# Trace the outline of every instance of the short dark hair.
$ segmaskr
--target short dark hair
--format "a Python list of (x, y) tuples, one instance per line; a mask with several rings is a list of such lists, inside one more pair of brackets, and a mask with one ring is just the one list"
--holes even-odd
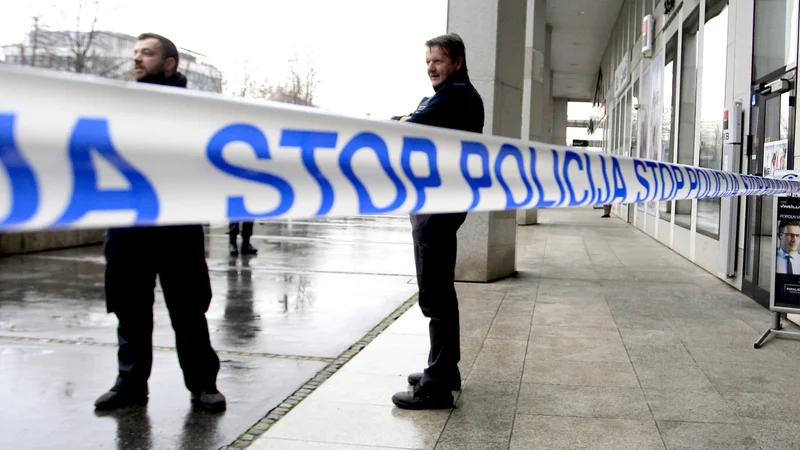
[(800, 227), (800, 221), (780, 221), (778, 230), (780, 234), (783, 234), (786, 227), (791, 226), (796, 226)]
[(138, 36), (138, 41), (149, 39), (155, 39), (159, 41), (161, 48), (164, 61), (168, 58), (173, 58), (176, 63), (176, 68), (179, 63), (179, 53), (176, 46), (172, 41), (165, 37), (158, 34), (152, 33), (143, 33)]
[(426, 41), (425, 45), (429, 48), (435, 46), (442, 48), (447, 55), (454, 63), (457, 62), (459, 57), (463, 60), (462, 69), (467, 73), (467, 64), (465, 52), (465, 45), (461, 37), (455, 33), (449, 33)]

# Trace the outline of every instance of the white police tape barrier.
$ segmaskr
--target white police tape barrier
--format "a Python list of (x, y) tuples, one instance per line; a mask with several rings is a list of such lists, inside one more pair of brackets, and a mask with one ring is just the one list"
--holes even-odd
[(731, 196), (800, 193), (800, 183), (645, 160), (624, 158), (544, 144), (397, 122), (360, 120), (289, 105), (240, 100), (179, 89), (83, 78), (38, 70), (0, 67), (0, 178), (0, 231), (192, 223), (273, 218), (415, 213), (435, 213), (580, 206)]

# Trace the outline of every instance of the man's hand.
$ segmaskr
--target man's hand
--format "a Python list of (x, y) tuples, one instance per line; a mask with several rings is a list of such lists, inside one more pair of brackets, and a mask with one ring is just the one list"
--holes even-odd
[(402, 121), (406, 121), (410, 119), (410, 116), (401, 116), (399, 120)]

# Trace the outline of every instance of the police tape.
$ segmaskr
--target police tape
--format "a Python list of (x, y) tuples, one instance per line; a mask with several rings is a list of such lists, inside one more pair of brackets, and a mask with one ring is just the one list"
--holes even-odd
[(0, 67), (0, 164), (0, 231), (197, 223), (236, 220), (415, 213), (436, 213), (586, 206), (749, 195), (800, 193), (800, 183), (646, 160), (627, 158), (545, 144), (398, 122), (355, 119), (291, 105), (226, 98), (218, 95), (165, 87), (89, 79), (38, 70)]

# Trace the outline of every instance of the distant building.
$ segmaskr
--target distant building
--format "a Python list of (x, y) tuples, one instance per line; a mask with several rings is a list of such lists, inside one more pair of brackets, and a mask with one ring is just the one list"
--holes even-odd
[[(128, 34), (104, 31), (96, 31), (90, 36), (89, 32), (35, 30), (30, 32), (23, 43), (0, 47), (0, 62), (16, 65), (25, 65), (79, 73), (84, 73), (116, 79), (132, 80), (133, 63), (132, 58), (137, 38)], [(199, 61), (196, 55), (181, 50), (179, 69), (188, 79), (188, 88), (218, 93), (222, 92), (222, 73), (215, 66)], [(91, 36), (91, 44), (88, 43)]]

